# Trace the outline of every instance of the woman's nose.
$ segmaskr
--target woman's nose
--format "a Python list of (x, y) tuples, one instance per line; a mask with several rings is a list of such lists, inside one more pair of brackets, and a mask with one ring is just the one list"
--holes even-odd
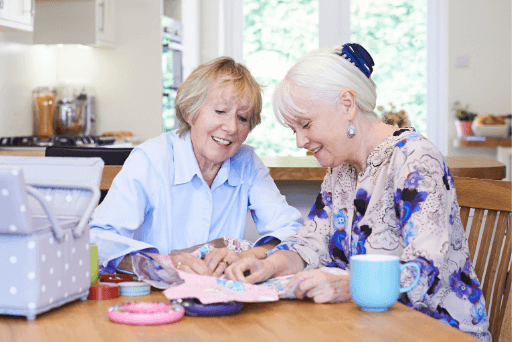
[(230, 134), (234, 134), (236, 132), (237, 128), (236, 115), (229, 115), (224, 121), (223, 125), (223, 129)]
[(300, 131), (297, 131), (296, 133), (296, 137), (297, 147), (300, 148), (306, 148), (306, 146), (309, 142), (309, 140), (305, 135), (305, 134)]

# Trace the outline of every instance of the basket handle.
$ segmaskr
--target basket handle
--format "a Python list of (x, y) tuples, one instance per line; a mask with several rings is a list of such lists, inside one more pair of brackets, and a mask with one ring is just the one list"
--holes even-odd
[[(82, 234), (83, 230), (98, 202), (100, 197), (100, 189), (87, 183), (78, 183), (56, 182), (33, 182), (27, 183), (31, 186), (56, 188), (77, 189), (90, 191), (93, 195), (91, 200), (80, 220), (76, 228), (74, 229), (73, 234), (75, 238), (79, 238)], [(34, 196), (40, 201), (48, 215), (49, 219), (53, 226), (56, 236), (59, 240), (63, 237), (63, 232), (57, 220), (52, 221), (53, 212), (50, 215), (50, 209), (45, 202), (40, 192), (33, 188), (32, 189), (38, 191), (40, 198)]]
[(53, 228), (54, 233), (57, 240), (59, 241), (63, 238), (64, 233), (58, 221), (48, 205), (44, 199), (43, 195), (40, 191), (30, 185), (26, 185), (28, 193), (38, 200), (42, 206), (46, 213)]

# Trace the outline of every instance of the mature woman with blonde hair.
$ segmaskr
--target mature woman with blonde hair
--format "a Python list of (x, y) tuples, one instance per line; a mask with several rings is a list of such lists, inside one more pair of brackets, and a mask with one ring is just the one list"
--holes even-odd
[[(323, 266), (350, 269), (351, 257), (362, 254), (383, 254), (399, 256), (403, 263), (410, 262), (416, 263), (421, 271), (420, 279), (415, 287), (401, 296), (401, 302), (450, 325), (486, 341), (490, 339), (483, 295), (479, 282), (471, 264), (468, 247), (461, 222), (453, 180), (442, 154), (432, 143), (412, 128), (401, 129), (382, 123), (373, 112), (377, 99), (376, 86), (371, 77), (374, 63), (369, 53), (359, 44), (346, 44), (316, 50), (301, 58), (277, 86), (274, 98), (274, 108), (277, 118), (296, 133), (297, 146), (312, 151), (320, 164), (329, 168), (312, 209), (303, 227), (268, 253), (269, 257), (261, 260), (243, 259), (228, 267), (225, 273), (228, 279), (257, 283), (276, 276), (298, 273), (290, 282), (301, 281), (294, 294), (299, 298), (310, 297), (316, 302), (338, 302), (350, 299), (349, 276), (328, 273), (316, 268)], [(415, 277), (414, 271), (407, 269), (402, 272), (402, 285), (408, 286)]]
[[(262, 106), (261, 88), (246, 67), (227, 57), (221, 57), (198, 67), (177, 90), (176, 109), (179, 128), (149, 140), (133, 149), (104, 200), (94, 213), (91, 225), (91, 242), (98, 244), (101, 270), (130, 271), (132, 267), (130, 255), (138, 252), (170, 254), (175, 267), (181, 270), (198, 274), (219, 276), (229, 264), (247, 256), (266, 257), (266, 252), (295, 231), (302, 223), (300, 212), (286, 203), (262, 162), (251, 147), (243, 144), (251, 130), (261, 121), (260, 114)], [(216, 248), (204, 258), (198, 258), (188, 252), (208, 242), (215, 247), (225, 247), (222, 237), (243, 239), (248, 209), (252, 215), (258, 231), (262, 236), (249, 251), (238, 254), (225, 248)]]

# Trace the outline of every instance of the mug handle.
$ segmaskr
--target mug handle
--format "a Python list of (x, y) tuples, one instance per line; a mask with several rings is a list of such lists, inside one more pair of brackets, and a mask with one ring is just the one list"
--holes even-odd
[(400, 293), (407, 292), (411, 290), (416, 285), (419, 280), (420, 274), (420, 270), (419, 266), (416, 263), (410, 262), (399, 266), (401, 267), (400, 268), (400, 272), (404, 269), (408, 267), (414, 267), (416, 270), (416, 276), (413, 282), (408, 287), (404, 288), (401, 287), (400, 289)]

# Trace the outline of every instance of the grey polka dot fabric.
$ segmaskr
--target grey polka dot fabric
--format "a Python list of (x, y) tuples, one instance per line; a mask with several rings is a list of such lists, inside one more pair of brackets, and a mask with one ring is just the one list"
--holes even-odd
[[(0, 267), (3, 279), (0, 283), (0, 314), (20, 315), (25, 316), (30, 320), (35, 319), (36, 315), (79, 298), (86, 299), (90, 285), (90, 245), (88, 220), (99, 199), (99, 188), (104, 162), (99, 158), (0, 157)], [(48, 209), (57, 221), (58, 230), (48, 214)], [(84, 228), (77, 233), (80, 223), (85, 223)], [(85, 189), (94, 187), (94, 191)]]

